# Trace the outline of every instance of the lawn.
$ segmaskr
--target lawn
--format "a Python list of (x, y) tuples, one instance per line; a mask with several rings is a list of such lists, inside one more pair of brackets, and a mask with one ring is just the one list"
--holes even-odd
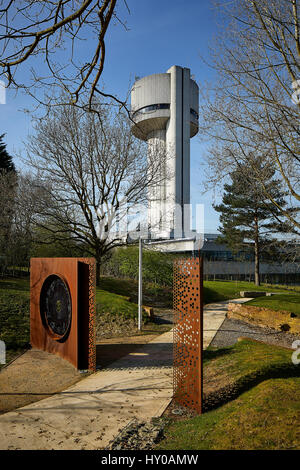
[[(27, 278), (9, 278), (0, 280), (0, 340), (4, 341), (6, 346), (6, 362), (8, 362), (25, 350), (29, 346), (30, 338), (30, 309), (29, 305), (30, 291), (30, 284), (28, 276)], [(103, 278), (101, 281), (101, 288), (97, 287), (96, 292), (97, 318), (106, 319), (113, 322), (116, 320), (118, 325), (127, 320), (137, 320), (138, 311), (137, 300), (137, 282), (129, 280), (119, 280), (111, 278)], [(152, 304), (151, 300), (154, 298), (169, 305), (172, 298), (172, 292), (149, 284), (145, 286), (145, 290), (144, 303)], [(145, 312), (143, 312), (143, 318), (144, 326), (141, 334), (159, 334), (168, 330), (171, 327), (167, 325), (157, 325), (149, 321)], [(134, 324), (132, 334), (138, 334), (137, 330), (134, 330)], [(0, 370), (2, 366), (0, 363)]]
[[(283, 286), (273, 286), (267, 285), (255, 286), (254, 283), (234, 281), (203, 281), (203, 288), (204, 304), (233, 299), (240, 297), (240, 291), (252, 290), (259, 291), (286, 292), (288, 293)], [(138, 283), (134, 280), (126, 279), (120, 279), (108, 277), (101, 277), (101, 289), (110, 292), (129, 297), (132, 301), (137, 302)], [(159, 304), (168, 307), (172, 307), (172, 289), (167, 287), (162, 287), (152, 284), (144, 282), (143, 289), (143, 294), (144, 304), (151, 305)], [(300, 291), (299, 293), (299, 300), (300, 298)]]
[(30, 332), (29, 321), (29, 280), (24, 278), (20, 279), (5, 279), (0, 281), (0, 340), (5, 341), (7, 352), (7, 361), (11, 359), (13, 355), (12, 351), (20, 352), (29, 345), (29, 336)]
[(229, 384), (227, 397), (221, 394), (219, 406), (199, 416), (170, 423), (165, 432), (165, 438), (159, 445), (159, 449), (172, 450), (233, 449), (237, 450), (280, 449), (300, 449), (300, 367), (292, 364), (291, 357), (292, 351), (248, 340), (243, 340), (231, 347), (217, 350), (210, 349), (205, 351), (204, 374), (204, 395), (211, 384), (211, 379), (217, 375), (216, 391), (215, 395), (218, 396), (218, 387), (223, 390)]
[[(19, 351), (29, 345), (29, 278), (8, 278), (0, 280), (0, 340), (5, 341), (8, 351), (13, 350)], [(97, 315), (106, 314), (130, 319), (137, 318), (137, 280), (117, 279), (109, 277), (102, 277), (101, 284), (96, 293)], [(263, 285), (256, 289), (253, 283), (229, 281), (204, 281), (204, 304), (239, 297), (240, 290), (267, 290)], [(143, 291), (143, 305), (156, 306), (170, 308), (172, 305), (172, 290), (167, 287), (162, 287), (144, 282)], [(298, 311), (300, 303), (296, 303), (298, 295), (294, 292), (282, 297), (278, 296), (269, 298), (256, 299), (255, 302), (270, 301), (274, 302), (279, 298), (278, 305), (282, 308), (290, 309), (294, 312)], [(152, 323), (143, 331), (153, 333), (153, 323)], [(279, 290), (274, 286), (269, 290), (283, 292), (282, 286)], [(283, 305), (279, 302), (284, 299)], [(147, 318), (144, 313), (144, 321)], [(288, 298), (290, 303), (285, 302)]]
[(96, 293), (97, 314), (105, 313), (109, 313), (113, 315), (121, 315), (128, 318), (137, 318), (138, 308), (137, 304), (133, 303), (128, 300), (128, 297), (110, 292), (99, 288), (97, 288)]
[(14, 294), (18, 297), (25, 299), (29, 299), (30, 295), (30, 284), (29, 277), (23, 277), (21, 278), (1, 278), (0, 281), (0, 296), (4, 295), (6, 293)]
[(204, 281), (204, 304), (219, 301), (232, 299), (240, 297), (240, 291), (263, 291), (275, 293), (275, 295), (258, 297), (248, 302), (246, 304), (261, 307), (265, 307), (274, 310), (286, 310), (292, 312), (298, 316), (300, 316), (300, 292), (297, 288), (293, 288), (293, 290), (288, 289), (284, 286), (268, 285), (255, 286), (255, 283), (231, 281)]
[(232, 299), (236, 298), (240, 298), (240, 291), (263, 291), (280, 292), (284, 292), (285, 288), (282, 286), (274, 286), (266, 285), (256, 286), (253, 282), (233, 281), (203, 281), (204, 304)]
[(259, 307), (264, 307), (273, 310), (284, 310), (295, 313), (300, 318), (300, 293), (288, 293), (284, 294), (280, 293), (270, 297), (260, 297), (247, 302), (247, 305), (251, 305)]

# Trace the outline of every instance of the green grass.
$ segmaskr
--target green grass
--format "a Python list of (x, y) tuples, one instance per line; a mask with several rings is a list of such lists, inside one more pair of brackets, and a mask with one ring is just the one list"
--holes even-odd
[(228, 376), (240, 383), (256, 377), (265, 375), (274, 371), (290, 370), (290, 366), (294, 372), (298, 372), (300, 377), (300, 367), (294, 367), (291, 361), (292, 350), (273, 346), (249, 339), (240, 341), (230, 347), (218, 349), (210, 348), (204, 351), (204, 363), (205, 367), (213, 367), (221, 371), (223, 375)]
[(100, 280), (100, 288), (103, 290), (120, 295), (124, 296), (129, 297), (133, 295), (136, 296), (136, 290), (137, 282), (133, 280), (127, 279), (121, 279), (110, 277), (102, 276)]
[(263, 307), (268, 308), (272, 310), (284, 310), (295, 313), (300, 318), (300, 293), (296, 294), (297, 293), (289, 293), (285, 294), (277, 294), (273, 296), (269, 297), (260, 297), (247, 302), (247, 305), (251, 305), (259, 307)]
[[(7, 278), (0, 280), (0, 338), (8, 344), (8, 348), (21, 348), (29, 342), (29, 278)], [(137, 318), (137, 281), (124, 279), (116, 279), (109, 277), (101, 277), (101, 286), (97, 290), (96, 300), (98, 315), (104, 312), (114, 315), (119, 315), (125, 318)], [(204, 304), (238, 297), (241, 290), (266, 290), (265, 286), (256, 287), (253, 283), (229, 281), (204, 281)], [(172, 307), (172, 292), (170, 288), (161, 287), (145, 282), (143, 288), (143, 304), (151, 306), (159, 305), (166, 307)], [(273, 306), (276, 302), (277, 308), (290, 310), (296, 313), (300, 312), (300, 294), (291, 293), (286, 295), (276, 295), (276, 297), (260, 298), (252, 302), (272, 302)], [(273, 286), (271, 290), (282, 292), (282, 286), (279, 290)]]
[[(100, 288), (106, 291), (124, 296), (129, 297), (131, 301), (137, 303), (138, 293), (138, 281), (130, 279), (125, 279), (115, 278), (103, 276), (100, 281)], [(166, 307), (172, 307), (172, 289), (167, 287), (162, 287), (153, 283), (146, 282), (144, 279), (143, 286), (143, 303), (146, 305), (152, 306), (156, 304), (159, 304)]]
[(240, 291), (259, 291), (274, 292), (275, 295), (268, 297), (265, 296), (256, 298), (248, 302), (247, 305), (250, 305), (269, 308), (273, 310), (286, 310), (292, 312), (300, 317), (300, 288), (294, 287), (292, 290), (283, 286), (274, 286), (267, 284), (255, 287), (255, 283), (231, 281), (204, 281), (204, 304), (232, 299), (240, 297)]
[[(166, 438), (157, 447), (166, 450), (237, 449), (241, 450), (252, 449), (284, 449), (291, 448), (300, 449), (300, 434), (299, 430), (300, 414), (300, 366), (294, 366), (291, 361), (291, 355), (292, 351), (248, 340), (244, 340), (231, 347), (218, 350), (209, 350), (205, 352), (204, 377), (211, 371), (210, 377), (218, 376), (218, 380), (224, 385), (231, 383), (231, 388), (234, 392), (233, 397), (229, 395), (226, 403), (199, 416), (170, 424), (165, 431)], [(204, 379), (204, 394), (205, 392), (205, 377)]]
[(238, 399), (204, 415), (200, 418), (195, 418), (173, 426), (168, 430), (167, 437), (160, 445), (159, 449), (170, 450), (261, 450), (300, 449), (299, 427), (300, 413), (300, 378), (291, 378), (289, 379), (271, 379), (259, 384), (252, 389), (242, 394)]
[[(234, 281), (204, 281), (203, 284), (204, 304), (232, 299), (240, 297), (240, 291), (250, 290), (261, 291), (286, 292), (283, 286), (275, 286), (265, 285), (257, 286), (253, 283)], [(138, 286), (137, 281), (129, 279), (120, 279), (108, 277), (102, 277), (100, 286), (103, 290), (117, 294), (130, 297), (133, 302), (137, 302), (137, 296)], [(144, 303), (151, 305), (158, 303), (164, 304), (165, 307), (172, 307), (172, 289), (158, 286), (144, 282), (143, 287), (143, 293)]]
[[(265, 285), (257, 286), (253, 283), (246, 282), (226, 281), (204, 281), (203, 284), (204, 304), (232, 299), (240, 297), (240, 291), (250, 290), (280, 292), (284, 291), (283, 287), (278, 288), (275, 286), (270, 287)], [(100, 286), (102, 290), (129, 297), (132, 301), (137, 302), (137, 298), (138, 284), (136, 280), (106, 277), (102, 277)], [(154, 305), (158, 302), (164, 304), (165, 307), (172, 307), (172, 289), (158, 286), (144, 282), (143, 287), (143, 298), (145, 304)]]
[[(29, 346), (30, 334), (30, 323), (29, 290), (29, 281), (22, 279), (8, 279), (0, 281), (0, 340), (5, 342), (6, 350), (6, 361), (7, 363)], [(2, 365), (0, 365), (1, 370)]]
[[(11, 360), (29, 346), (30, 336), (30, 308), (29, 304), (30, 292), (30, 287), (29, 278), (22, 278), (18, 279), (12, 278), (0, 279), (0, 340), (5, 342), (7, 351), (6, 358), (7, 362)], [(128, 301), (126, 297), (97, 288), (96, 293), (97, 313), (99, 316), (103, 312), (113, 315), (118, 315), (124, 318), (137, 318), (137, 304)], [(144, 313), (144, 322), (147, 318)]]
[(97, 313), (109, 313), (113, 315), (120, 315), (126, 318), (137, 318), (138, 308), (137, 304), (129, 302), (127, 297), (120, 295), (98, 288), (97, 287), (96, 294)]
[(7, 350), (19, 350), (29, 345), (29, 313), (30, 309), (29, 304), (29, 281), (22, 279), (7, 279), (0, 282), (0, 340), (5, 342)]
[[(8, 278), (0, 280), (0, 339), (6, 342), (8, 349), (17, 350), (24, 348), (29, 342), (29, 278)], [(137, 317), (137, 281), (125, 279), (116, 279), (109, 277), (101, 277), (101, 286), (97, 290), (96, 300), (98, 314), (106, 313), (132, 319)], [(239, 297), (240, 290), (266, 290), (265, 286), (256, 287), (253, 283), (229, 281), (204, 281), (204, 304)], [(172, 289), (144, 282), (143, 291), (143, 305), (167, 307), (172, 307)], [(296, 303), (298, 294), (292, 292), (290, 295), (262, 298), (257, 299), (253, 302), (278, 302), (278, 308), (285, 309), (298, 313), (300, 302)], [(268, 290), (282, 292), (282, 287), (278, 288), (268, 286)], [(148, 317), (144, 316), (145, 322)]]
[(29, 299), (30, 295), (30, 284), (29, 277), (25, 278), (1, 278), (0, 281), (0, 296), (4, 295), (7, 292), (17, 295), (18, 297), (22, 297), (24, 299)]
[[(201, 416), (171, 424), (166, 431), (166, 439), (160, 443), (160, 449), (269, 449), (292, 448), (300, 449), (300, 435), (299, 431), (300, 413), (300, 366), (293, 366), (291, 359), (292, 351), (248, 340), (244, 340), (231, 347), (217, 350), (209, 349), (204, 353), (204, 365), (206, 373), (212, 372), (212, 376), (218, 376), (219, 385), (234, 384), (234, 394), (230, 396), (225, 404), (219, 403), (219, 407), (207, 412)], [(8, 360), (19, 354), (29, 341), (29, 279), (0, 279), (0, 338), (8, 344)], [(262, 286), (258, 288), (252, 283), (242, 282), (204, 281), (204, 302), (207, 303), (239, 297), (240, 290), (266, 290), (279, 293), (275, 296), (255, 299), (252, 304), (266, 302), (274, 308), (289, 310), (298, 313), (299, 299), (300, 295), (295, 293), (283, 293), (283, 287)], [(137, 304), (128, 301), (129, 296), (134, 302), (137, 283), (134, 281), (103, 278), (96, 295), (98, 313), (109, 312), (113, 315), (120, 315), (130, 318), (137, 316)], [(150, 285), (146, 287), (145, 294), (149, 304), (151, 299), (163, 299), (165, 290)]]
[[(296, 292), (300, 292), (300, 285), (284, 285), (276, 284), (276, 286), (277, 288), (285, 291)], [(268, 288), (271, 292), (274, 286), (270, 284), (265, 284)]]

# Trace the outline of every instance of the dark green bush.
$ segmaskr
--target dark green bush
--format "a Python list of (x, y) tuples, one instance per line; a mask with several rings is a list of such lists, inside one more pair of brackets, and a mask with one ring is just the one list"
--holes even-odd
[[(151, 250), (143, 249), (143, 279), (147, 282), (162, 286), (172, 286), (173, 278), (173, 261), (178, 255), (156, 252)], [(132, 279), (138, 279), (138, 261), (139, 257), (138, 252), (138, 247), (134, 246), (115, 249), (109, 258), (103, 262), (102, 270), (102, 274), (110, 276), (120, 277), (124, 277)]]

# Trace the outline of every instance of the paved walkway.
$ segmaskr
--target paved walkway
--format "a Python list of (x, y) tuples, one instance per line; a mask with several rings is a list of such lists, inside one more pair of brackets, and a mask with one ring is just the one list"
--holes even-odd
[[(132, 419), (147, 420), (161, 415), (172, 399), (173, 388), (172, 351), (173, 335), (171, 331), (158, 337), (138, 350), (114, 362), (110, 367), (92, 375), (57, 395), (26, 406), (0, 416), (0, 449), (71, 449), (104, 449)], [(204, 307), (204, 349), (209, 345), (225, 318), (228, 302), (221, 302)], [(239, 299), (235, 302), (244, 302), (249, 299)]]

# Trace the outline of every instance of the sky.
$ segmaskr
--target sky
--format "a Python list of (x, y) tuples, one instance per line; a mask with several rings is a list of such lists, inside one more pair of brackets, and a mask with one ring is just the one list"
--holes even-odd
[[(118, 15), (127, 26), (126, 30), (121, 24), (111, 24), (106, 36), (106, 59), (102, 79), (102, 84), (105, 92), (113, 94), (122, 100), (125, 98), (136, 77), (141, 77), (155, 73), (164, 73), (173, 65), (178, 65), (190, 68), (195, 80), (199, 86), (214, 79), (214, 71), (202, 61), (201, 56), (209, 61), (209, 48), (219, 27), (215, 11), (210, 0), (127, 0), (128, 12), (124, 0), (119, 0)], [(33, 132), (30, 113), (25, 113), (24, 108), (31, 108), (35, 105), (32, 99), (20, 93), (16, 96), (9, 89), (6, 94), (6, 104), (0, 104), (0, 134), (6, 133), (5, 140), (9, 153), (13, 156), (17, 167), (22, 168), (22, 163), (18, 156), (24, 152), (24, 142), (29, 134)], [(191, 203), (196, 204), (204, 204), (204, 233), (216, 233), (219, 225), (219, 217), (212, 207), (214, 199), (212, 192), (203, 194), (205, 177), (204, 170), (204, 159), (205, 147), (200, 141), (201, 136), (195, 136), (191, 141)]]

